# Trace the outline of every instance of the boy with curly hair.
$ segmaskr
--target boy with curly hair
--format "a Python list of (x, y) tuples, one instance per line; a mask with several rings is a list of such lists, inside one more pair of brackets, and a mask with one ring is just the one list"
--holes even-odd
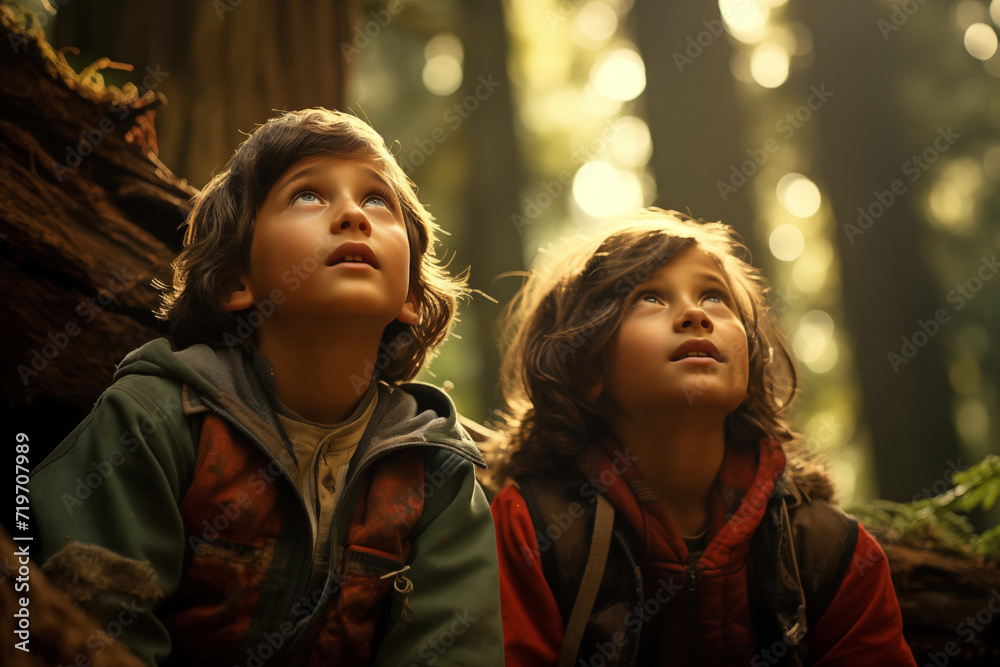
[(434, 256), (436, 226), (378, 133), (353, 116), (319, 108), (283, 114), (253, 131), (223, 171), (195, 198), (185, 240), (159, 315), (170, 322), (173, 344), (158, 338), (128, 355), (89, 416), (32, 474), (46, 575), (149, 664), (406, 664), (433, 659), (441, 664), (503, 664), (495, 541), (489, 509), (473, 470), (485, 464), (445, 393), (430, 385), (409, 383), (448, 333), (465, 280), (449, 276)]

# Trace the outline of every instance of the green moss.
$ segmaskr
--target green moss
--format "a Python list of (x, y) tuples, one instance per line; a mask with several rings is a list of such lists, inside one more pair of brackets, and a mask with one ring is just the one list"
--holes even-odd
[(877, 500), (863, 507), (850, 509), (863, 524), (878, 533), (882, 542), (969, 556), (978, 554), (989, 559), (1000, 559), (1000, 525), (988, 529), (981, 534), (977, 533), (965, 514), (977, 509), (990, 510), (1000, 496), (1000, 457), (991, 455), (966, 470), (952, 474), (953, 488), (940, 495), (907, 503)]

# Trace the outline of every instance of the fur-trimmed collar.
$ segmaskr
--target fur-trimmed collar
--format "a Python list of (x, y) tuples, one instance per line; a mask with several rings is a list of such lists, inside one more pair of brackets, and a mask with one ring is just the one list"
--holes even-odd
[(782, 444), (787, 460), (784, 476), (786, 483), (793, 487), (792, 494), (798, 496), (804, 503), (814, 499), (835, 503), (836, 495), (836, 488), (825, 463), (816, 455), (806, 451), (803, 445), (798, 440)]

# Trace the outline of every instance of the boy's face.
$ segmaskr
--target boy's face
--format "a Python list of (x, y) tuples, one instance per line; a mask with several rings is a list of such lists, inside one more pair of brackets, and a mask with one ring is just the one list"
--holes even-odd
[(696, 245), (681, 252), (632, 292), (626, 304), (626, 314), (605, 352), (605, 378), (600, 388), (621, 416), (674, 408), (714, 408), (723, 417), (737, 408), (746, 396), (748, 381), (748, 352), (746, 332), (736, 309), (736, 303), (722, 270), (712, 256)]
[(343, 323), (344, 318), (362, 318), (383, 327), (395, 319), (416, 324), (416, 304), (409, 291), (410, 252), (404, 219), (397, 199), (376, 164), (368, 160), (315, 155), (296, 162), (278, 180), (268, 194), (257, 215), (251, 246), (251, 270), (240, 278), (246, 291), (234, 293), (226, 308), (237, 311), (259, 301), (271, 300), (275, 304), (274, 315), (265, 319), (261, 329), (281, 323), (310, 322), (315, 324), (330, 316)]

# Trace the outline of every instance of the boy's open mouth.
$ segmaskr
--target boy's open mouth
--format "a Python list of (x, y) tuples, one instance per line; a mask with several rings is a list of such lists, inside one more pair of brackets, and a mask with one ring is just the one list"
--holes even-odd
[(694, 338), (686, 341), (678, 346), (674, 353), (670, 358), (670, 361), (678, 361), (689, 358), (710, 358), (720, 362), (725, 361), (715, 345), (706, 339), (700, 338)]
[(327, 261), (327, 265), (331, 266), (344, 263), (357, 263), (366, 264), (376, 269), (378, 268), (378, 263), (374, 253), (369, 246), (363, 243), (355, 242), (345, 242), (336, 249)]

